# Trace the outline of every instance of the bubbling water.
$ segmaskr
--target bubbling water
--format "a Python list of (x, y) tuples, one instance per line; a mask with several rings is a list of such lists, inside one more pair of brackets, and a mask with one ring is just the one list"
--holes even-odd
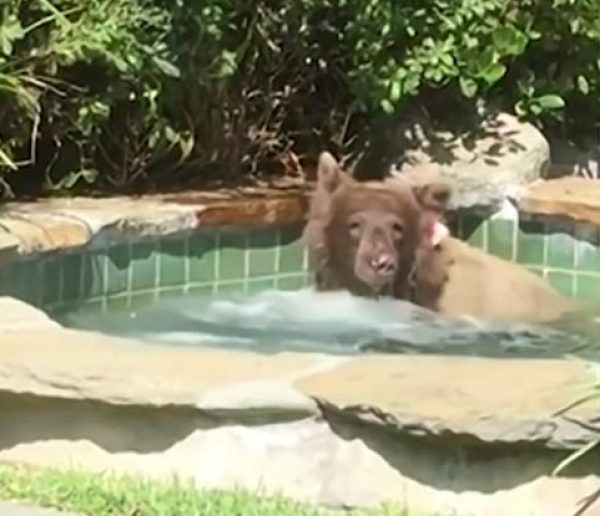
[(186, 296), (179, 299), (168, 299), (118, 313), (99, 313), (71, 312), (61, 320), (65, 325), (155, 343), (190, 346), (214, 346), (228, 348), (241, 348), (260, 352), (301, 351), (347, 354), (380, 352), (391, 353), (466, 355), (497, 357), (558, 357), (573, 354), (586, 358), (600, 358), (600, 351), (594, 338), (598, 332), (594, 324), (594, 331), (575, 332), (563, 329), (559, 325), (549, 326), (518, 324), (494, 324), (484, 321), (448, 318), (403, 301), (386, 299), (376, 300), (355, 297), (343, 292), (319, 293), (307, 289), (294, 292), (268, 291), (253, 295)]

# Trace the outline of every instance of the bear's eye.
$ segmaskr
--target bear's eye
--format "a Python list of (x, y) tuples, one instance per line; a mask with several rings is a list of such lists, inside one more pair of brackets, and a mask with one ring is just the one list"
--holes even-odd
[(398, 222), (396, 222), (392, 224), (392, 229), (395, 235), (398, 236), (402, 236), (404, 229), (402, 224)]
[(350, 233), (354, 236), (355, 236), (360, 232), (360, 228), (361, 228), (360, 222), (356, 221), (352, 221), (354, 222), (350, 222), (348, 226)]

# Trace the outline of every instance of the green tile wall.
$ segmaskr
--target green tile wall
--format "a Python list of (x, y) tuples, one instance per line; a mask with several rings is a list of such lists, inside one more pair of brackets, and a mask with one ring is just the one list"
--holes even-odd
[[(156, 299), (192, 294), (209, 294), (229, 292), (254, 293), (270, 289), (295, 290), (310, 283), (310, 275), (307, 269), (307, 257), (301, 241), (302, 226), (243, 229), (215, 229), (166, 237), (160, 240), (114, 245), (106, 249), (86, 250), (48, 254), (0, 265), (0, 294), (13, 296), (48, 309), (66, 309), (83, 304), (105, 310), (118, 310), (147, 303)], [(593, 225), (522, 217), (519, 222), (489, 218), (475, 213), (456, 213), (449, 216), (449, 223), (454, 234), (491, 253), (522, 264), (545, 279), (556, 289), (566, 294), (600, 301), (600, 229)]]
[(257, 292), (268, 289), (295, 290), (307, 284), (309, 279), (301, 236), (302, 226), (288, 227), (267, 227), (242, 230), (236, 229), (203, 230), (191, 234), (170, 236), (158, 240), (115, 245), (102, 249), (55, 253), (17, 261), (0, 266), (0, 294), (8, 294), (48, 309), (67, 309), (84, 303), (105, 310), (118, 310), (150, 302), (156, 299), (192, 294), (207, 294), (231, 292)]
[(600, 243), (600, 230), (598, 226), (570, 221), (528, 216), (522, 214), (519, 221), (500, 219), (487, 219), (482, 215), (461, 213), (459, 217), (459, 237), (491, 253), (521, 264), (544, 278), (556, 289), (564, 294), (582, 298), (600, 301)]

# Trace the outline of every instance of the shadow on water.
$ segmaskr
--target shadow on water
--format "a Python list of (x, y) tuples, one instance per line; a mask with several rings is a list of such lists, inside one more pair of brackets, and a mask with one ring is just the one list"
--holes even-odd
[(449, 319), (403, 301), (391, 300), (371, 300), (353, 297), (345, 293), (316, 293), (309, 290), (294, 292), (267, 291), (255, 295), (191, 296), (179, 299), (168, 299), (119, 312), (97, 313), (74, 311), (62, 316), (62, 324), (72, 327), (139, 339), (152, 343), (191, 346), (211, 346), (245, 349), (267, 353), (286, 351), (323, 352), (333, 354), (387, 353), (455, 355), (512, 358), (554, 358), (574, 356), (590, 360), (600, 360), (600, 322), (590, 314), (579, 314), (550, 325), (495, 324), (479, 321)]

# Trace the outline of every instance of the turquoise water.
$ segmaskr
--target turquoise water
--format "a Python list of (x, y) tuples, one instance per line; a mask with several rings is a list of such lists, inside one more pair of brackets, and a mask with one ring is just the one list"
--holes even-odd
[(600, 325), (591, 317), (572, 318), (551, 326), (515, 324), (501, 325), (469, 320), (451, 320), (402, 301), (388, 300), (371, 300), (353, 297), (345, 293), (317, 293), (307, 290), (292, 292), (269, 291), (254, 295), (203, 296), (199, 295), (159, 301), (117, 313), (95, 313), (74, 311), (61, 317), (61, 322), (67, 326), (144, 340), (148, 342), (182, 346), (214, 346), (252, 350), (269, 353), (284, 351), (303, 351), (348, 354), (381, 352), (392, 353), (462, 355), (497, 357), (560, 357), (572, 355), (587, 359), (600, 359)]

